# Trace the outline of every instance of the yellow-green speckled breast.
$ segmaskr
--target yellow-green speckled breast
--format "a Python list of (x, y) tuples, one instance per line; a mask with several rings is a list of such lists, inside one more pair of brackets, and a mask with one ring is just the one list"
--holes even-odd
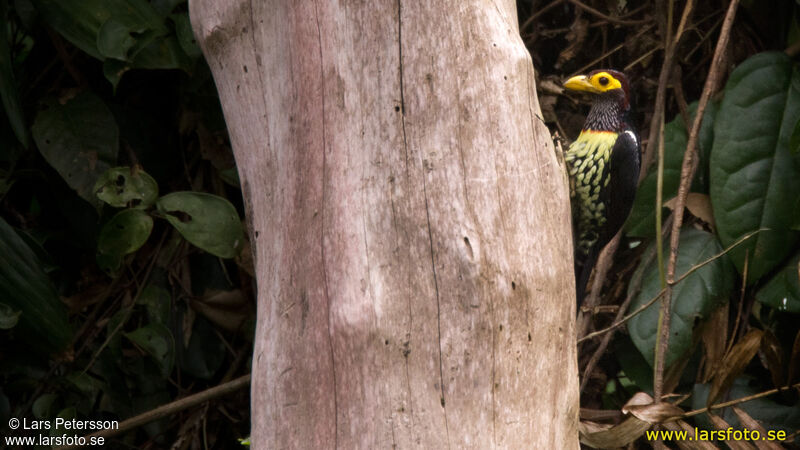
[(570, 181), (573, 215), (573, 220), (577, 228), (577, 250), (584, 255), (588, 254), (591, 248), (599, 240), (599, 232), (606, 223), (606, 206), (601, 200), (601, 192), (609, 183), (608, 166), (612, 150), (619, 134), (614, 132), (585, 130), (581, 132), (577, 140), (572, 143), (565, 155)]

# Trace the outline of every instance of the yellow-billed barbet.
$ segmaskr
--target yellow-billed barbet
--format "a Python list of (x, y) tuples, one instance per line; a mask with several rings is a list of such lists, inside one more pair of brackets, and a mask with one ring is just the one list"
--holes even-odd
[(596, 95), (579, 137), (570, 146), (565, 156), (570, 180), (573, 225), (575, 232), (575, 269), (578, 307), (582, 302), (590, 274), (600, 252), (619, 230), (629, 215), (635, 195), (640, 168), (640, 140), (631, 120), (632, 100), (628, 79), (623, 73), (607, 68), (571, 78), (563, 84), (567, 89), (592, 93)]

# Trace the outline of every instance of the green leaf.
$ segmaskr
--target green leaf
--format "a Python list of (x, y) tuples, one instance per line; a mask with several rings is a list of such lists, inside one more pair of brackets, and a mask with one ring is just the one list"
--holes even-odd
[(4, 303), (0, 303), (0, 330), (7, 330), (12, 328), (16, 326), (19, 320), (20, 314), (21, 316), (21, 311), (16, 311), (10, 306)]
[(48, 394), (44, 394), (37, 398), (34, 402), (32, 406), (32, 413), (35, 418), (40, 419), (46, 419), (52, 417), (51, 411), (53, 405), (58, 398), (57, 394), (50, 393)]
[(186, 72), (190, 72), (192, 67), (192, 61), (184, 51), (175, 36), (169, 36), (162, 39), (148, 43), (133, 58), (132, 64), (134, 68), (151, 69), (180, 69)]
[(166, 325), (170, 319), (171, 301), (171, 295), (167, 290), (161, 287), (149, 284), (141, 291), (136, 303), (144, 305), (147, 311), (148, 318), (151, 323), (158, 323)]
[(105, 77), (112, 85), (113, 89), (116, 93), (116, 89), (123, 75), (133, 67), (127, 62), (108, 58), (103, 63), (103, 73)]
[(790, 205), (794, 205), (800, 188), (800, 162), (789, 152), (789, 140), (800, 115), (800, 75), (791, 59), (783, 53), (771, 52), (752, 56), (734, 70), (729, 79), (716, 121), (714, 143), (711, 154), (710, 193), (718, 234), (722, 245), (728, 246), (746, 234), (762, 228), (768, 229), (731, 251), (730, 258), (742, 274), (748, 256), (748, 284), (758, 280), (787, 257), (800, 237), (800, 233), (791, 229), (796, 215)]
[(157, 208), (185, 239), (196, 246), (214, 255), (224, 258), (232, 258), (237, 255), (243, 244), (244, 235), (239, 217), (233, 205), (225, 199), (211, 194), (192, 192), (175, 192), (160, 198), (157, 202)]
[[(705, 319), (730, 293), (733, 288), (733, 270), (725, 257), (721, 257), (696, 270), (674, 286), (672, 297), (672, 308), (669, 349), (666, 356), (667, 366), (690, 349), (695, 321)], [(723, 250), (713, 234), (693, 229), (683, 229), (681, 233), (675, 275), (676, 280), (688, 272), (690, 268), (707, 260)], [(657, 328), (660, 303), (656, 302), (641, 313), (633, 317), (629, 323), (629, 331), (633, 342), (648, 362), (652, 365), (657, 333)], [(636, 271), (644, 271), (641, 290), (633, 300), (630, 311), (636, 310), (658, 294), (661, 288), (656, 260), (645, 267), (640, 266)], [(668, 242), (664, 242), (666, 255), (669, 251)]]
[(800, 151), (800, 121), (796, 122), (790, 138), (789, 145), (789, 149), (791, 153), (796, 154)]
[(111, 17), (111, 11), (105, 4), (105, 0), (31, 0), (44, 21), (71, 43), (88, 54), (98, 59), (104, 59), (96, 45), (98, 31), (104, 22)]
[[(95, 58), (102, 60), (107, 56), (98, 47), (98, 43), (101, 29), (108, 20), (112, 18), (130, 32), (143, 33), (148, 30), (152, 30), (160, 34), (164, 34), (168, 32), (162, 18), (146, 0), (32, 0), (44, 21), (74, 45)], [(105, 51), (110, 50), (106, 46)], [(110, 53), (118, 53), (118, 50)]]
[(128, 52), (136, 45), (136, 40), (132, 35), (133, 31), (128, 27), (113, 18), (110, 18), (103, 23), (98, 31), (97, 42), (97, 47), (100, 53), (105, 57), (114, 58), (120, 60), (126, 60), (128, 57)]
[(179, 43), (185, 54), (194, 59), (198, 58), (203, 55), (195, 39), (188, 14), (184, 13), (176, 14), (170, 16), (175, 24), (176, 34)]
[(162, 376), (166, 376), (171, 373), (174, 362), (174, 340), (172, 335), (168, 328), (160, 324), (150, 324), (123, 335), (151, 356), (161, 369)]
[(103, 227), (98, 237), (97, 251), (98, 265), (108, 272), (113, 272), (119, 267), (122, 257), (139, 249), (149, 238), (153, 225), (153, 219), (140, 209), (125, 209), (116, 214)]
[(0, 1), (0, 97), (7, 116), (12, 129), (17, 138), (25, 147), (29, 147), (29, 140), (23, 112), (21, 108), (13, 70), (13, 66), (8, 38), (9, 34), (7, 15), (7, 5), (5, 0)]
[(186, 3), (186, 0), (151, 0), (151, 3), (154, 9), (162, 16), (167, 16), (180, 4)]
[(756, 299), (760, 302), (773, 308), (794, 313), (800, 313), (800, 252), (798, 252), (756, 293)]
[[(676, 196), (679, 184), (682, 162), (688, 139), (688, 133), (681, 115), (677, 115), (673, 120), (664, 126), (664, 163), (662, 204)], [(627, 235), (639, 237), (655, 237), (655, 211), (657, 184), (657, 164), (653, 164), (639, 187), (630, 216), (626, 223)], [(705, 110), (698, 141), (700, 161), (692, 188), (692, 192), (705, 192), (707, 188), (708, 157), (713, 140), (713, 126), (717, 109), (717, 104), (710, 102)], [(697, 101), (688, 106), (691, 120), (696, 116)]]
[(39, 260), (31, 250), (7, 222), (0, 217), (0, 299), (11, 308), (21, 312), (20, 319), (14, 330), (24, 344), (36, 352), (47, 353), (63, 350), (73, 335), (67, 319), (66, 309), (50, 279), (46, 275)]
[(97, 179), (115, 163), (117, 157), (119, 131), (110, 111), (98, 96), (88, 92), (84, 92), (62, 104), (52, 100), (47, 102), (46, 108), (38, 113), (32, 128), (34, 139), (41, 153), (50, 165), (57, 170), (70, 187), (77, 191), (79, 195), (93, 205), (100, 205), (93, 189)]
[(103, 72), (115, 89), (122, 76), (129, 68), (172, 69), (178, 68), (188, 72), (191, 68), (191, 60), (184, 51), (174, 33), (171, 33), (162, 10), (170, 5), (159, 4), (157, 9), (146, 0), (32, 0), (45, 21), (65, 38), (77, 47), (99, 60), (105, 60)]
[(143, 209), (149, 207), (154, 204), (158, 196), (158, 184), (149, 174), (140, 169), (132, 169), (128, 167), (116, 167), (108, 170), (100, 176), (94, 186), (94, 191), (99, 199), (114, 207), (123, 207), (130, 206), (134, 208)]

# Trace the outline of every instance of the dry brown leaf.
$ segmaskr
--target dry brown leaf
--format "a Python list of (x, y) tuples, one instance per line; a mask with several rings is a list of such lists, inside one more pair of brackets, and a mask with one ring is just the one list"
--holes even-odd
[(760, 346), (763, 334), (762, 330), (754, 329), (749, 332), (736, 343), (731, 350), (725, 357), (719, 369), (716, 373), (710, 389), (707, 401), (707, 405), (712, 405), (720, 395), (728, 390), (734, 381), (742, 372), (756, 354)]
[(795, 381), (800, 373), (800, 329), (795, 338), (793, 345), (788, 367), (787, 381), (787, 385), (793, 385)]
[(587, 426), (582, 423), (579, 424), (579, 432), (580, 442), (591, 447), (604, 449), (622, 447), (626, 446), (642, 436), (651, 426), (649, 423), (642, 421), (635, 417), (630, 417), (619, 424), (607, 430), (591, 432)]
[(649, 405), (653, 403), (653, 398), (648, 394), (644, 392), (638, 392), (630, 398), (622, 408), (623, 413), (625, 413), (625, 409), (629, 407), (636, 406), (640, 406)]
[[(690, 192), (687, 196), (685, 204), (685, 208), (689, 210), (692, 215), (706, 223), (713, 232), (715, 229), (715, 223), (709, 195)], [(671, 210), (674, 210), (674, 206), (678, 198), (674, 197), (663, 204)]]
[(773, 383), (775, 387), (779, 387), (784, 386), (783, 377), (784, 373), (783, 350), (780, 343), (773, 333), (768, 330), (764, 332), (759, 353), (763, 364), (767, 367), (771, 374)]
[[(767, 436), (767, 432), (761, 424), (740, 408), (734, 406), (732, 409), (735, 414), (744, 428), (752, 431), (755, 430), (759, 432), (762, 439), (763, 439)], [(752, 441), (759, 450), (779, 450), (783, 448), (780, 444), (771, 441), (758, 439)]]
[[(746, 441), (740, 440), (725, 440), (724, 442), (733, 450), (755, 450), (754, 446)], [(724, 420), (724, 419), (714, 414), (707, 414), (716, 429), (719, 430), (726, 430), (732, 427)]]
[[(719, 448), (712, 443), (707, 441), (682, 440), (678, 441), (675, 441), (679, 448), (687, 450), (716, 450)], [(695, 430), (694, 428), (684, 421), (680, 420), (678, 421), (665, 423), (662, 425), (665, 429), (673, 431), (686, 431), (688, 436), (694, 436)]]
[(229, 331), (237, 331), (245, 320), (253, 315), (254, 311), (250, 302), (240, 289), (230, 290), (231, 291), (217, 290), (207, 290), (204, 296), (197, 300), (194, 299), (190, 300), (190, 304), (193, 309), (199, 312), (212, 322)]
[(645, 405), (626, 405), (622, 410), (624, 413), (632, 415), (643, 421), (653, 424), (663, 423), (682, 415), (685, 412), (680, 408), (668, 402), (660, 402), (660, 403)]
[(729, 311), (729, 304), (727, 301), (723, 307), (718, 308), (713, 311), (709, 319), (703, 327), (702, 336), (702, 340), (705, 352), (704, 354), (705, 364), (701, 381), (706, 384), (712, 377), (714, 373), (721, 364), (724, 356), (727, 339), (727, 335)]
[(643, 421), (650, 423), (661, 423), (671, 418), (682, 415), (685, 412), (680, 408), (670, 403), (666, 402), (652, 403), (653, 399), (650, 395), (644, 392), (637, 392), (621, 409), (623, 413), (632, 415)]

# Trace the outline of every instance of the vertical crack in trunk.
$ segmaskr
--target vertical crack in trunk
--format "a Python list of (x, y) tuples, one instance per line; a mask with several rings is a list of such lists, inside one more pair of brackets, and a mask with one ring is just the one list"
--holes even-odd
[[(444, 417), (446, 437), (448, 444), (448, 449), (450, 444), (445, 394), (445, 386), (443, 374), (442, 352), (441, 345), (441, 322), (440, 299), (435, 263), (434, 249), (425, 176), (425, 166), (420, 155), (421, 168), (422, 172), (423, 192), (425, 202), (426, 220), (428, 232), (432, 271), (436, 298), (437, 310), (437, 336), (439, 351), (440, 399), (444, 412)], [(405, 103), (404, 90), (403, 56), (402, 49), (402, 7), (401, 0), (397, 0), (398, 28), (398, 55), (399, 59), (398, 63), (400, 91), (401, 111), (401, 119), (406, 166), (406, 175), (407, 183), (409, 178), (408, 165), (408, 144), (405, 119), (406, 107)], [(409, 307), (409, 315), (411, 320), (410, 305)]]
[(334, 406), (334, 448), (338, 449), (338, 400), (337, 383), (335, 359), (333, 342), (334, 338), (331, 326), (331, 309), (326, 266), (326, 261), (324, 237), (325, 237), (326, 173), (326, 147), (327, 143), (325, 109), (326, 105), (325, 100), (324, 76), (325, 78), (323, 59), (321, 33), (318, 6), (316, 1), (314, 4), (315, 18), (318, 34), (319, 57), (320, 69), (322, 124), (322, 178), (320, 211), (320, 243), (321, 261), (326, 308), (328, 313), (328, 324), (329, 346), (330, 357), (333, 382)]
[[(403, 72), (402, 35), (402, 15), (401, 0), (397, 0), (398, 34), (398, 69), (399, 73), (401, 125), (402, 131), (406, 180), (407, 185), (409, 180), (408, 161), (408, 147), (405, 123), (404, 79)], [(406, 384), (409, 395), (409, 416), (411, 417), (412, 427), (416, 426), (412, 391), (409, 370), (409, 362), (406, 354), (405, 361), (405, 368)], [(411, 303), (411, 297), (407, 296), (408, 318), (408, 331), (406, 335), (406, 346), (410, 346), (411, 332), (413, 328), (413, 317)], [(395, 230), (397, 230), (397, 225), (393, 200), (392, 201), (392, 207)]]

